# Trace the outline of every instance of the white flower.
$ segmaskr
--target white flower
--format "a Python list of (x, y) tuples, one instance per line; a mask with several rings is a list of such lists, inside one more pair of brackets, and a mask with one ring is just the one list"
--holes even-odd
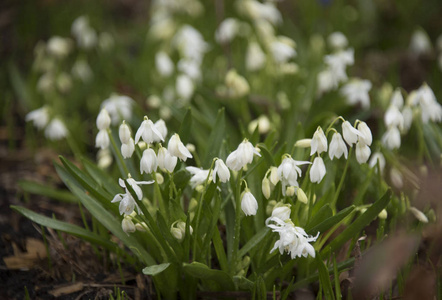
[(133, 154), (135, 150), (135, 144), (133, 138), (130, 138), (128, 143), (122, 143), (121, 147), (121, 151), (123, 158), (130, 158)]
[(262, 192), (266, 199), (269, 199), (271, 194), (270, 180), (266, 177), (264, 177), (262, 181)]
[(261, 69), (264, 67), (266, 60), (266, 56), (265, 54), (257, 42), (250, 42), (247, 49), (246, 56), (246, 69), (249, 71), (256, 71)]
[(89, 65), (86, 60), (80, 59), (78, 59), (74, 64), (71, 70), (72, 75), (76, 78), (80, 79), (81, 80), (85, 83), (89, 82), (92, 78), (93, 77), (93, 73)]
[(294, 41), (287, 37), (283, 36), (278, 36), (270, 45), (270, 50), (273, 58), (276, 63), (284, 63), (296, 56), (295, 43)]
[(421, 211), (414, 207), (410, 207), (409, 210), (415, 217), (418, 220), (423, 223), (428, 223), (429, 220), (428, 219), (425, 214)]
[(47, 49), (49, 53), (57, 57), (61, 58), (67, 56), (71, 50), (72, 46), (72, 42), (70, 39), (57, 36), (53, 36), (48, 40), (47, 45)]
[(329, 151), (329, 156), (332, 161), (334, 157), (339, 158), (343, 155), (343, 153), (346, 160), (348, 156), (348, 152), (347, 147), (341, 135), (341, 134), (337, 132), (333, 134), (332, 141), (330, 142)]
[(179, 135), (175, 133), (170, 139), (168, 145), (168, 152), (173, 156), (180, 158), (180, 160), (185, 161), (188, 159), (186, 158), (191, 158), (193, 157), (191, 153), (189, 151), (184, 145), (181, 141)]
[(428, 36), (425, 31), (421, 30), (415, 30), (412, 35), (409, 48), (410, 48), (411, 52), (412, 52), (418, 55), (427, 53), (431, 52), (432, 47), (431, 42)]
[(159, 139), (164, 142), (164, 139), (162, 135), (157, 129), (152, 121), (147, 118), (145, 115), (144, 119), (136, 133), (135, 138), (136, 145), (139, 141), (142, 136), (143, 141), (149, 144), (152, 143), (158, 139)]
[(312, 155), (316, 152), (319, 154), (327, 151), (328, 144), (327, 143), (327, 139), (321, 127), (318, 127), (313, 136), (311, 143), (311, 151), (310, 155)]
[(333, 72), (329, 69), (326, 69), (318, 73), (317, 79), (318, 93), (320, 95), (324, 93), (334, 89), (337, 88), (339, 82), (338, 81), (335, 77)]
[(223, 161), (224, 160), (218, 159), (215, 162), (215, 166), (212, 173), (213, 181), (216, 182), (216, 177), (218, 176), (220, 182), (225, 182), (229, 181), (230, 177), (230, 172), (229, 170)]
[(305, 193), (301, 188), (297, 188), (297, 196), (299, 201), (305, 204), (309, 203), (308, 202), (308, 199), (306, 194)]
[(240, 24), (238, 20), (233, 18), (227, 18), (221, 22), (215, 34), (215, 40), (220, 44), (225, 44), (233, 40), (235, 36), (238, 32), (240, 25)]
[(173, 172), (174, 169), (177, 163), (177, 157), (171, 155), (167, 149), (163, 147), (160, 147), (158, 151), (158, 158), (157, 156), (158, 167), (164, 171), (166, 170), (169, 172)]
[(241, 200), (241, 208), (245, 215), (248, 216), (252, 215), (256, 215), (258, 207), (258, 204), (255, 198), (251, 192), (247, 190), (243, 193)]
[(390, 126), (387, 130), (382, 137), (382, 144), (391, 150), (397, 149), (400, 147), (401, 143), (401, 139), (400, 132), (398, 128), (394, 126)]
[(57, 118), (54, 118), (48, 125), (45, 130), (45, 135), (48, 139), (53, 140), (59, 140), (67, 136), (68, 132), (67, 129), (62, 121)]
[(193, 27), (189, 25), (183, 25), (178, 31), (173, 38), (172, 43), (180, 52), (183, 57), (198, 60), (202, 60), (204, 53), (208, 51), (209, 46), (204, 40), (200, 32)]
[(45, 127), (48, 123), (49, 119), (49, 115), (48, 110), (46, 106), (44, 106), (40, 108), (32, 111), (27, 114), (25, 118), (26, 121), (32, 121), (34, 126), (38, 128), (36, 129), (41, 129)]
[(96, 125), (99, 130), (105, 130), (109, 128), (111, 121), (109, 114), (105, 108), (103, 108), (98, 115), (96, 121)]
[(184, 74), (181, 74), (177, 77), (176, 82), (176, 91), (178, 96), (182, 98), (182, 100), (186, 101), (190, 99), (192, 96), (194, 92), (194, 84), (190, 77)]
[(397, 169), (393, 167), (390, 170), (390, 179), (392, 183), (396, 188), (401, 189), (402, 189), (403, 185), (403, 177), (401, 172)]
[(163, 51), (161, 51), (156, 53), (155, 58), (155, 62), (156, 68), (159, 74), (164, 77), (168, 77), (172, 74), (174, 70), (174, 66), (172, 61), (168, 55)]
[(199, 81), (201, 78), (201, 62), (193, 59), (188, 59), (184, 58), (179, 60), (178, 65), (178, 70), (186, 75), (195, 81)]
[(254, 154), (260, 156), (260, 154), (254, 146), (245, 138), (240, 144), (237, 149), (230, 153), (226, 160), (226, 164), (230, 169), (234, 171), (238, 171), (253, 161)]
[(122, 144), (128, 144), (131, 138), (131, 132), (129, 126), (123, 121), (119, 128), (119, 137)]
[(239, 11), (240, 11), (247, 16), (258, 23), (262, 23), (262, 21), (267, 21), (274, 25), (278, 24), (282, 21), (282, 17), (279, 11), (274, 4), (270, 2), (262, 3), (258, 1), (254, 0), (247, 0), (243, 1), (237, 1), (237, 6)]
[(235, 69), (230, 69), (226, 75), (225, 80), (225, 84), (228, 90), (229, 96), (235, 98), (240, 98), (247, 95), (250, 91), (250, 87), (246, 79), (242, 76), (237, 73)]
[(99, 130), (95, 140), (95, 147), (98, 148), (104, 149), (109, 147), (110, 141), (107, 129), (102, 129), (104, 130)]
[(132, 105), (134, 104), (134, 100), (127, 96), (123, 96), (112, 94), (108, 99), (104, 100), (102, 104), (101, 103), (101, 108), (105, 108), (109, 114), (112, 120), (112, 124), (115, 126), (125, 119), (130, 120), (132, 116)]
[(157, 158), (155, 152), (151, 148), (147, 148), (149, 149), (144, 150), (143, 155), (140, 161), (140, 171), (142, 175), (143, 173), (144, 172), (145, 172), (149, 174), (157, 170)]
[(122, 228), (125, 233), (131, 233), (136, 231), (136, 229), (131, 217), (129, 216), (125, 216), (122, 221)]
[(303, 139), (296, 141), (296, 142), (294, 146), (296, 147), (303, 148), (307, 148), (311, 147), (311, 143), (312, 139)]
[(290, 219), (291, 210), (290, 208), (290, 204), (284, 205), (282, 205), (278, 203), (273, 209), (271, 217), (276, 218), (278, 218), (284, 221)]
[(404, 104), (404, 100), (400, 89), (398, 87), (393, 93), (392, 98), (391, 96), (390, 104), (400, 109), (402, 108)]
[(99, 149), (99, 151), (97, 153), (97, 164), (100, 169), (105, 169), (111, 165), (113, 160), (112, 155), (112, 154), (109, 148), (104, 148), (106, 149)]
[(370, 156), (371, 152), (370, 148), (364, 142), (360, 141), (359, 140), (356, 144), (356, 148), (355, 153), (356, 151), (356, 157), (359, 164), (361, 164), (367, 162)]
[[(134, 191), (136, 193), (138, 200), (142, 200), (143, 196), (143, 194), (141, 188), (140, 189), (139, 185), (151, 184), (155, 182), (153, 181), (136, 181), (132, 178), (130, 177), (125, 181), (127, 181)], [(120, 178), (119, 181), (119, 185), (123, 188), (127, 188), (124, 180)]]
[(345, 35), (341, 32), (333, 32), (328, 36), (327, 40), (329, 44), (332, 48), (338, 50), (343, 49), (348, 46), (348, 41)]
[(291, 158), (292, 157), (287, 157), (285, 158), (284, 158), (281, 164), (278, 168), (277, 170), (277, 174), (281, 180), (282, 182), (282, 188), (283, 194), (285, 194), (286, 186), (298, 186), (297, 178), (301, 176), (302, 176), (302, 170), (298, 167), (299, 165), (310, 164), (310, 162), (306, 161), (297, 161)]
[(385, 158), (381, 152), (375, 152), (371, 157), (369, 163), (368, 163), (371, 168), (376, 167), (377, 169), (377, 165), (379, 162), (379, 167), (382, 174), (386, 164), (386, 162)]
[[(176, 221), (171, 225), (170, 230), (171, 234), (178, 240), (181, 241), (184, 239), (186, 231), (186, 223), (182, 221)], [(193, 232), (193, 230), (192, 225), (191, 227), (189, 224), (189, 232), (191, 236)]]
[(363, 109), (368, 109), (370, 106), (370, 101), (369, 92), (372, 86), (371, 82), (368, 80), (362, 80), (357, 78), (353, 78), (340, 89), (340, 93), (345, 97), (349, 105), (355, 105), (359, 103)]
[[(315, 237), (307, 235), (307, 234), (303, 228), (294, 226), (294, 224), (289, 220), (286, 222), (276, 217), (271, 217), (266, 220), (266, 226), (272, 229), (273, 232), (278, 232), (280, 236), (280, 240), (276, 241), (274, 246), (270, 253), (274, 251), (275, 249), (279, 249), (281, 255), (286, 251), (290, 254), (292, 259), (303, 256), (304, 257), (310, 256), (315, 257), (315, 251), (312, 245), (308, 244), (311, 242), (315, 242), (320, 233), (318, 233)], [(270, 223), (274, 221), (274, 224)]]
[(442, 122), (442, 106), (438, 103), (433, 91), (427, 84), (423, 84), (418, 90), (417, 98), (418, 98), (422, 113), (422, 121), (427, 124), (429, 120), (435, 122)]
[(342, 131), (344, 140), (345, 140), (350, 147), (357, 142), (358, 138), (358, 135), (362, 134), (356, 129), (347, 121), (344, 121), (342, 125)]
[(310, 181), (314, 183), (320, 183), (325, 175), (326, 173), (326, 169), (322, 158), (318, 156), (314, 159), (313, 164), (310, 170)]
[(278, 174), (278, 168), (277, 168), (273, 166), (271, 167), (270, 168), (270, 174), (269, 178), (272, 185), (273, 184), (275, 187), (278, 182), (279, 182), (280, 178)]
[[(154, 124), (156, 129), (160, 132), (161, 135), (164, 139), (167, 135), (168, 131), (165, 123), (164, 120), (160, 119)], [(161, 140), (158, 136), (154, 136), (154, 141), (156, 142), (160, 142)]]
[(210, 170), (203, 170), (203, 169), (191, 166), (189, 166), (185, 169), (193, 175), (190, 181), (192, 188), (196, 188), (195, 187), (204, 183), (205, 183), (209, 176)]
[(248, 129), (249, 133), (253, 134), (253, 133), (256, 129), (256, 127), (258, 127), (259, 133), (262, 134), (266, 134), (270, 129), (270, 121), (267, 116), (263, 115), (261, 115), (261, 116), (254, 120), (249, 123)]
[(408, 105), (403, 108), (402, 113), (401, 111), (404, 121), (404, 130), (407, 131), (411, 128), (412, 123), (413, 119), (413, 112), (410, 106), (409, 107)]
[(401, 113), (398, 108), (394, 105), (390, 105), (386, 112), (384, 116), (384, 122), (387, 127), (393, 126), (402, 129), (404, 128), (404, 119)]
[[(119, 209), (120, 215), (124, 214), (129, 215), (133, 212), (135, 207), (137, 207), (138, 213), (142, 214), (140, 209), (132, 195), (128, 189), (124, 180), (120, 178), (119, 183), (120, 186), (125, 189), (125, 194), (116, 194), (111, 203), (120, 202)], [(147, 184), (151, 184), (155, 181), (135, 181), (133, 178), (129, 177), (127, 181), (135, 193), (139, 201), (143, 198), (143, 194), (141, 189), (139, 185)]]
[(370, 129), (366, 123), (362, 121), (360, 121), (357, 127), (357, 129), (359, 132), (359, 140), (363, 142), (365, 144), (369, 146), (372, 144), (372, 134)]

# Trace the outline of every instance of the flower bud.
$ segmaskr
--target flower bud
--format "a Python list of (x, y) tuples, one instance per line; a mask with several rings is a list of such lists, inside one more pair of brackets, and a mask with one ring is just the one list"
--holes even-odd
[(401, 189), (403, 186), (403, 177), (400, 171), (393, 167), (392, 167), (390, 171), (390, 179), (392, 183), (396, 188)]
[(270, 182), (268, 178), (267, 177), (263, 177), (265, 178), (262, 181), (262, 192), (266, 199), (269, 199), (271, 194)]
[(247, 216), (252, 215), (256, 215), (258, 207), (258, 204), (255, 198), (251, 192), (246, 189), (246, 190), (243, 194), (241, 200), (241, 208), (245, 214)]
[(131, 137), (131, 134), (129, 126), (123, 121), (119, 128), (119, 136), (121, 143), (126, 144), (128, 144)]
[(125, 233), (129, 233), (137, 231), (131, 217), (127, 217), (127, 216), (123, 218), (122, 223), (122, 228)]
[(417, 219), (421, 222), (424, 223), (428, 223), (428, 219), (425, 214), (421, 211), (414, 207), (410, 207), (409, 210), (415, 217)]
[(135, 227), (137, 231), (145, 232), (147, 229), (147, 224), (144, 222), (139, 223), (135, 224)]
[(143, 173), (144, 172), (145, 172), (149, 174), (157, 170), (157, 158), (155, 153), (153, 149), (147, 148), (143, 153), (142, 160), (141, 158), (140, 165), (140, 171), (142, 175)]
[(280, 179), (278, 175), (278, 168), (273, 166), (270, 169), (270, 174), (269, 178), (272, 185), (276, 186)]
[(155, 173), (155, 177), (156, 181), (158, 184), (162, 184), (164, 181), (164, 177), (159, 173)]
[(178, 134), (174, 134), (170, 139), (168, 145), (168, 150), (171, 155), (179, 158), (183, 161), (187, 161), (187, 158), (192, 158), (193, 156), (192, 155), (189, 151), (184, 145), (181, 141), (179, 136)]
[(273, 210), (272, 213), (271, 217), (276, 217), (284, 221), (290, 219), (291, 210), (289, 204), (285, 205), (278, 203)]
[(298, 188), (297, 191), (297, 197), (299, 201), (305, 204), (309, 203), (308, 202), (308, 199), (306, 195), (302, 189), (300, 188)]
[(286, 192), (286, 196), (291, 197), (295, 195), (296, 190), (294, 186), (289, 186), (288, 188), (287, 186)]
[(378, 214), (378, 218), (383, 219), (383, 220), (387, 219), (388, 215), (387, 211), (384, 209)]
[(226, 165), (225, 164), (221, 159), (217, 159), (215, 162), (215, 166), (212, 174), (212, 178), (215, 183), (216, 181), (216, 177), (218, 177), (220, 182), (225, 182), (229, 181), (230, 177), (230, 172)]
[(189, 203), (188, 209), (189, 211), (193, 211), (197, 208), (198, 204), (198, 202), (195, 198), (191, 198), (191, 199)]
[(111, 121), (109, 114), (106, 109), (103, 108), (100, 112), (97, 117), (96, 124), (98, 129), (100, 130), (104, 130), (109, 128)]

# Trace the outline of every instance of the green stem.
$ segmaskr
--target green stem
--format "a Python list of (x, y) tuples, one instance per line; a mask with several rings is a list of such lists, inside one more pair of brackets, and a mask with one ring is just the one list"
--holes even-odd
[(351, 147), (349, 152), (347, 160), (339, 183), (334, 196), (330, 204), (334, 214), (336, 213), (336, 204), (339, 194), (344, 182), (348, 168), (350, 159), (352, 155), (353, 151), (353, 147)]
[(232, 251), (230, 266), (231, 268), (230, 273), (233, 274), (236, 268), (237, 252), (238, 254), (239, 246), (240, 233), (241, 211), (241, 201), (240, 196), (241, 192), (242, 170), (242, 168), (238, 173), (236, 188), (235, 199), (236, 206), (235, 209), (235, 220), (234, 235)]
[(119, 149), (118, 148), (114, 139), (113, 136), (109, 130), (108, 133), (113, 150), (114, 148), (114, 153), (117, 159), (118, 164), (121, 172), (124, 172), (123, 176), (127, 176), (128, 173), (129, 175), (129, 171), (124, 160), (124, 159), (121, 154)]

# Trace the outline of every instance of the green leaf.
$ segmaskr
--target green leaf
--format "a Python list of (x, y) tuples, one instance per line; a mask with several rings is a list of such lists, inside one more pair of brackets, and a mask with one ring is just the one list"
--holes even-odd
[(324, 249), (321, 253), (322, 256), (327, 256), (331, 252), (333, 252), (345, 244), (345, 242), (357, 236), (361, 230), (377, 217), (380, 212), (387, 206), (390, 201), (391, 197), (391, 192), (392, 191), (388, 190), (383, 197), (370, 206), (366, 211), (366, 212), (361, 215), (353, 222), (338, 236), (330, 243), (328, 247)]
[(319, 209), (318, 212), (313, 215), (311, 219), (305, 227), (306, 232), (307, 231), (311, 228), (312, 228), (316, 226), (325, 220), (333, 216), (333, 212), (329, 204), (326, 204)]
[(344, 209), (335, 215), (331, 217), (328, 218), (322, 222), (317, 225), (313, 226), (311, 224), (307, 225), (305, 231), (309, 234), (314, 235), (318, 232), (322, 233), (333, 227), (333, 226), (337, 224), (355, 210), (355, 206), (351, 206)]
[(218, 230), (214, 230), (214, 233), (212, 238), (213, 244), (219, 263), (220, 264), (221, 270), (228, 271), (228, 268), (227, 259), (223, 244)]
[(64, 202), (71, 203), (77, 203), (78, 199), (75, 197), (68, 191), (59, 190), (39, 183), (25, 180), (20, 180), (18, 184), (25, 191), (29, 193), (44, 196)]
[(325, 295), (325, 299), (335, 299), (333, 291), (329, 273), (326, 266), (323, 261), (320, 254), (316, 253), (315, 261), (316, 263), (319, 275), (319, 283)]
[(146, 267), (142, 270), (143, 274), (147, 275), (154, 276), (159, 274), (165, 270), (170, 266), (170, 263), (164, 263), (162, 264), (154, 265)]
[(232, 278), (225, 272), (220, 270), (211, 269), (204, 264), (197, 262), (192, 262), (191, 264), (183, 263), (183, 270), (188, 274), (193, 277), (200, 279), (204, 282), (207, 282), (215, 287), (216, 290), (229, 291), (233, 291), (235, 288)]
[(233, 280), (238, 289), (243, 290), (248, 290), (252, 291), (254, 287), (254, 282), (248, 279), (243, 276), (233, 276)]
[(191, 110), (192, 109), (188, 108), (180, 127), (179, 132), (179, 134), (181, 141), (185, 144), (189, 142), (190, 132), (191, 134), (192, 122), (192, 115)]
[(255, 234), (239, 251), (238, 254), (238, 259), (240, 259), (248, 252), (260, 243), (266, 236), (270, 231), (269, 228), (265, 227), (263, 227), (260, 231)]
[(225, 114), (224, 107), (218, 111), (218, 114), (216, 120), (208, 141), (208, 149), (206, 155), (204, 159), (203, 168), (209, 168), (213, 159), (218, 156), (220, 151), (225, 133)]
[(265, 159), (267, 161), (268, 165), (272, 166), (276, 166), (276, 164), (273, 158), (273, 157), (265, 144), (261, 143), (257, 145), (261, 150), (261, 153)]
[(82, 163), (86, 170), (92, 178), (94, 178), (98, 184), (106, 189), (110, 194), (114, 195), (120, 193), (121, 193), (121, 188), (117, 185), (118, 181), (111, 177), (108, 173), (101, 169), (97, 167), (97, 165), (89, 161), (84, 158), (82, 158)]

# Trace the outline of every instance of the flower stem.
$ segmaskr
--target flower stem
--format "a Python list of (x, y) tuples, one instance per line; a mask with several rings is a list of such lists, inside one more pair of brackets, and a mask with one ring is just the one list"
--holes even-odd
[(349, 164), (349, 162), (353, 152), (353, 147), (351, 147), (349, 151), (348, 157), (339, 183), (334, 195), (334, 196), (330, 204), (331, 207), (333, 211), (333, 213), (336, 213), (336, 205), (337, 199), (340, 193), (340, 191), (343, 185), (343, 183), (345, 179)]
[(113, 151), (117, 160), (118, 165), (120, 169), (120, 171), (124, 177), (128, 174), (130, 173), (122, 156), (119, 149), (118, 148), (111, 132), (109, 130), (108, 133), (112, 147), (114, 151)]
[(231, 269), (229, 273), (234, 274), (235, 268), (236, 267), (237, 255), (239, 248), (240, 231), (241, 213), (241, 201), (240, 196), (241, 192), (242, 172), (242, 168), (238, 173), (235, 196), (235, 204), (236, 202), (235, 211), (235, 220), (234, 235), (232, 251), (231, 259), (230, 264)]

